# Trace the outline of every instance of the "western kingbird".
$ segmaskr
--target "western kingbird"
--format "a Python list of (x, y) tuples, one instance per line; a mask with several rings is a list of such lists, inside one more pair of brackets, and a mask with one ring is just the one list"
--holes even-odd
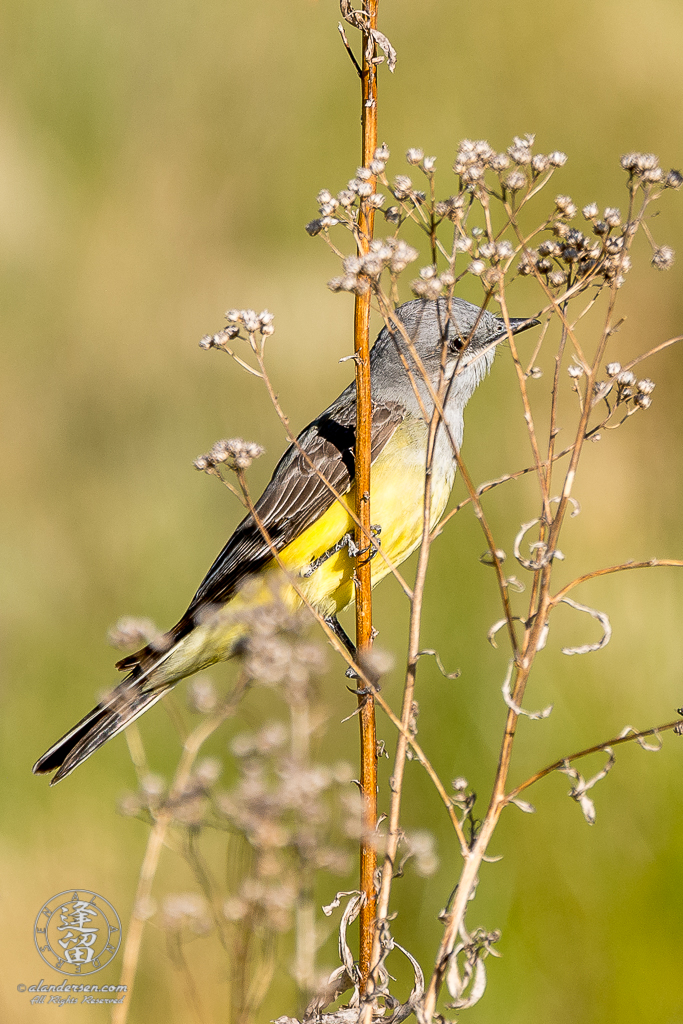
[[(284, 601), (293, 609), (303, 604), (288, 577), (352, 652), (353, 648), (336, 616), (354, 601), (353, 512), (355, 507), (354, 454), (356, 419), (356, 390), (354, 382), (302, 432), (281, 459), (254, 509), (268, 540), (250, 513), (242, 520), (207, 573), (185, 614), (166, 635), (116, 665), (130, 672), (109, 696), (35, 762), (34, 773), (56, 772), (51, 785), (66, 777), (98, 748), (141, 715), (181, 679), (235, 654), (248, 629), (244, 621), (249, 608), (267, 600), (275, 581), (281, 582)], [(447, 299), (410, 301), (395, 311), (404, 331), (395, 324), (382, 330), (371, 351), (372, 425), (371, 518), (379, 540), (371, 566), (373, 586), (391, 571), (383, 553), (397, 566), (418, 547), (422, 535), (427, 443), (434, 403), (423, 372), (436, 393), (442, 372), (448, 384), (443, 406), (448, 431), (438, 424), (432, 462), (430, 524), (435, 525), (443, 514), (457, 470), (453, 444), (462, 444), (464, 407), (493, 362), (496, 344), (507, 336), (504, 321), (462, 299)], [(510, 320), (511, 330), (516, 333), (539, 323), (531, 318)], [(403, 332), (411, 339), (417, 362)], [(342, 498), (337, 501), (325, 480)]]

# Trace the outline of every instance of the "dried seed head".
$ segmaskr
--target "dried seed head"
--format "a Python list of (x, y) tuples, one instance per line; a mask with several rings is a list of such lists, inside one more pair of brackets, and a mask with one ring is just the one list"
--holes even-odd
[(567, 161), (567, 156), (564, 152), (560, 151), (552, 151), (548, 156), (549, 163), (554, 167), (560, 167), (564, 165)]
[(129, 793), (124, 793), (119, 799), (117, 805), (118, 813), (126, 817), (136, 817), (142, 809), (143, 804), (137, 794)]
[(191, 893), (169, 895), (165, 897), (162, 906), (162, 928), (171, 931), (180, 931), (185, 925), (195, 934), (199, 935), (208, 933), (212, 927), (210, 911), (207, 901), (201, 896)]
[(409, 148), (406, 154), (406, 159), (409, 164), (413, 165), (417, 165), (423, 160), (424, 154), (423, 150), (420, 148)]
[(534, 250), (523, 250), (517, 269), (518, 273), (522, 276), (527, 276), (533, 273), (536, 262), (537, 254)]
[(585, 219), (593, 221), (597, 219), (599, 212), (597, 203), (592, 203), (587, 205), (582, 209), (582, 213)]
[(218, 702), (218, 696), (213, 683), (209, 677), (200, 675), (194, 678), (190, 684), (187, 691), (187, 702), (190, 709), (203, 714), (207, 714), (214, 710)]
[(621, 364), (618, 362), (612, 362), (606, 365), (606, 372), (609, 377), (615, 377), (619, 375), (621, 371)]
[(393, 188), (392, 190), (395, 198), (400, 199), (408, 198), (412, 189), (412, 180), (406, 175), (396, 175)]
[(509, 167), (510, 163), (510, 159), (508, 155), (504, 153), (497, 153), (492, 156), (489, 162), (491, 169), (497, 172), (501, 172)]
[(555, 200), (555, 205), (561, 216), (568, 219), (573, 218), (576, 214), (577, 210), (575, 205), (569, 196), (563, 195), (558, 195)]
[(136, 650), (147, 645), (158, 639), (163, 634), (151, 620), (146, 618), (123, 617), (108, 631), (108, 641), (112, 646), (121, 650)]
[(159, 802), (165, 791), (166, 785), (164, 778), (160, 775), (149, 773), (140, 780), (140, 786), (141, 794), (147, 805), (156, 806)]
[(195, 781), (203, 788), (210, 788), (219, 778), (223, 767), (217, 758), (207, 757), (201, 760), (197, 765), (193, 773)]
[(527, 182), (526, 176), (520, 171), (513, 171), (505, 178), (504, 183), (506, 188), (513, 192), (518, 191), (524, 188)]
[(429, 877), (437, 871), (439, 864), (437, 855), (435, 838), (431, 833), (424, 831), (416, 831), (406, 835), (406, 841), (411, 855), (414, 859), (414, 867), (418, 875), (422, 877)]
[(513, 143), (507, 150), (508, 154), (513, 161), (519, 165), (525, 165), (531, 163), (532, 157), (531, 148), (536, 137), (532, 134), (528, 134), (522, 137), (513, 137)]
[(675, 260), (675, 252), (671, 247), (663, 246), (655, 249), (651, 260), (652, 266), (659, 270), (667, 270), (672, 266)]

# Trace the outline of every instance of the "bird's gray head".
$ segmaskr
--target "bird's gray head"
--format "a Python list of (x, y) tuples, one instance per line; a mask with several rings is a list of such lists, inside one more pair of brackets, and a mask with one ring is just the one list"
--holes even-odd
[[(436, 391), (444, 365), (446, 380), (451, 381), (445, 403), (461, 412), (477, 385), (487, 373), (493, 361), (497, 344), (508, 337), (504, 321), (491, 313), (462, 299), (414, 300), (396, 308), (395, 320), (381, 332), (372, 350), (373, 396), (390, 398), (396, 395), (413, 404), (408, 392), (418, 388), (423, 402), (430, 410), (429, 389), (423, 379), (425, 372)], [(511, 318), (510, 325), (513, 334), (539, 324), (534, 318)]]
[[(445, 343), (447, 363), (463, 367), (476, 363), (482, 363), (482, 376), (490, 366), (495, 352), (496, 343), (508, 337), (504, 320), (481, 308), (454, 296), (450, 301), (445, 298), (430, 301), (419, 299), (405, 303), (396, 309), (395, 315), (401, 324), (393, 323), (380, 334), (374, 349), (394, 348), (412, 361), (409, 338), (426, 369), (437, 371), (441, 364), (443, 348)], [(511, 318), (510, 323), (513, 334), (539, 324), (534, 318)]]

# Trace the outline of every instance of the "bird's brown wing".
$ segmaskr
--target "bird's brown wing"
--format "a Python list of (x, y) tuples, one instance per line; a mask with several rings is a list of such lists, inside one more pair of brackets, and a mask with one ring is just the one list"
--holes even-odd
[[(116, 667), (132, 670), (112, 694), (47, 751), (34, 766), (34, 773), (57, 771), (50, 784), (55, 784), (70, 773), (106, 741), (123, 729), (164, 695), (169, 686), (153, 687), (154, 670), (171, 646), (192, 630), (198, 609), (227, 601), (241, 583), (272, 559), (272, 551), (250, 514), (241, 522), (212, 566), (184, 616), (166, 636), (164, 648), (150, 646), (120, 661)], [(277, 550), (284, 548), (329, 508), (335, 499), (325, 480), (340, 494), (346, 493), (354, 482), (355, 390), (348, 389), (331, 407), (302, 432), (280, 461), (269, 484), (256, 505), (256, 511)], [(371, 452), (374, 462), (403, 418), (401, 408), (394, 403), (376, 403), (373, 412)]]
[[(353, 484), (355, 474), (354, 455), (356, 428), (355, 389), (348, 389), (336, 403), (305, 429), (282, 457), (268, 485), (255, 506), (256, 513), (276, 550), (282, 550), (317, 520), (332, 504), (335, 499), (328, 482), (338, 494), (345, 494)], [(202, 605), (226, 602), (244, 580), (261, 569), (273, 556), (269, 545), (250, 513), (238, 526), (209, 570), (186, 614), (191, 615)], [(403, 418), (403, 411), (396, 402), (374, 404), (372, 420), (371, 459), (376, 459)]]

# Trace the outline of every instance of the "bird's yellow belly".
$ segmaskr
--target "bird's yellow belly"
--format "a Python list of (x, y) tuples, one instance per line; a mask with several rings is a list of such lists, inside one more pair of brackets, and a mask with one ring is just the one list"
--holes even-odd
[[(421, 420), (401, 425), (371, 468), (371, 524), (379, 527), (380, 549), (372, 559), (371, 568), (373, 586), (410, 555), (420, 543), (423, 525), (426, 427)], [(337, 613), (354, 601), (353, 569), (354, 561), (346, 545), (325, 560), (308, 576), (304, 575), (314, 561), (327, 553), (347, 534), (354, 535), (354, 522), (349, 510), (355, 507), (355, 487), (344, 496), (342, 503), (336, 500), (321, 518), (281, 552), (280, 559), (295, 579), (299, 590), (317, 610), (326, 615)], [(452, 470), (447, 473), (433, 473), (430, 521), (433, 526), (442, 514), (449, 497), (454, 474)], [(294, 605), (301, 603), (293, 588), (288, 588), (287, 600)]]
[[(353, 487), (340, 501), (336, 500), (317, 521), (280, 552), (280, 561), (297, 587), (284, 580), (280, 565), (274, 558), (264, 570), (239, 590), (222, 609), (211, 610), (180, 643), (154, 677), (166, 683), (230, 657), (249, 628), (253, 610), (272, 601), (275, 592), (293, 610), (301, 606), (302, 600), (297, 591), (322, 615), (337, 614), (354, 601), (354, 561), (345, 545), (325, 559), (309, 574), (312, 564), (332, 550), (345, 535), (354, 533), (354, 522), (350, 510), (354, 508), (356, 491)], [(371, 468), (371, 523), (379, 528), (380, 549), (371, 560), (372, 586), (391, 572), (390, 563), (398, 567), (417, 547), (422, 537), (427, 428), (422, 421), (414, 420), (402, 423)], [(439, 520), (447, 503), (456, 469), (450, 464), (446, 467), (434, 466), (429, 520), (432, 526)]]

